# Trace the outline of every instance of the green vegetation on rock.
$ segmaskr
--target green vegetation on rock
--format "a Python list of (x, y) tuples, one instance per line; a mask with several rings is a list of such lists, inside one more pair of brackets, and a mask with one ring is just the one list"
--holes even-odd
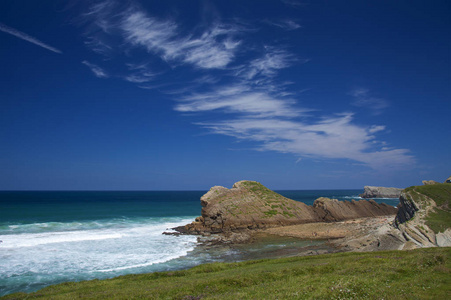
[(446, 229), (451, 228), (451, 212), (436, 208), (434, 212), (430, 212), (426, 218), (426, 223), (430, 229), (431, 228), (434, 232), (435, 233), (444, 232)]
[(451, 184), (436, 184), (432, 185), (417, 186), (416, 191), (434, 200), (437, 206), (432, 213), (431, 211), (426, 218), (426, 223), (435, 233), (444, 232), (447, 228), (451, 228), (451, 212), (450, 208), (451, 196)]
[(449, 211), (449, 204), (451, 200), (451, 184), (435, 184), (433, 185), (427, 185), (419, 186), (415, 187), (415, 190), (420, 193), (427, 196), (432, 199), (436, 202), (437, 206), (448, 209)]
[(123, 276), (107, 280), (95, 280), (76, 283), (67, 283), (51, 286), (31, 294), (19, 293), (6, 296), (2, 299), (157, 299), (448, 299), (451, 292), (451, 248), (429, 248), (410, 251), (392, 251), (361, 253), (344, 253), (328, 255), (247, 261), (238, 263), (218, 263), (201, 265), (188, 270)]
[(435, 233), (444, 232), (447, 228), (451, 228), (451, 212), (450, 208), (451, 196), (451, 184), (441, 184), (437, 183), (437, 184), (418, 186), (413, 186), (405, 189), (405, 193), (418, 204), (424, 206), (429, 206), (432, 199), (436, 205), (425, 217), (426, 225), (432, 229)]

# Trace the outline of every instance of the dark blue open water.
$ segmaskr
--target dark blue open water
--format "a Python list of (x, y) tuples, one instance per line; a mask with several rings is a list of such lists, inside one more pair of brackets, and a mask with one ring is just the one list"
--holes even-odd
[[(238, 260), (251, 257), (255, 246), (246, 253), (233, 249), (212, 252), (196, 251), (197, 238), (193, 236), (179, 236), (161, 235), (167, 229), (189, 223), (200, 214), (201, 207), (199, 199), (206, 191), (134, 191), (80, 192), (62, 191), (16, 192), (0, 191), (0, 263), (0, 296), (19, 291), (31, 292), (52, 284), (68, 281), (109, 278), (125, 274), (172, 270), (191, 267), (205, 262)], [(322, 196), (342, 200), (358, 199), (359, 190), (312, 190), (310, 191), (277, 191), (284, 196), (311, 205), (315, 199)], [(396, 206), (398, 199), (376, 199), (376, 201)], [(310, 245), (316, 242), (304, 241), (302, 245)], [(278, 247), (284, 245), (272, 245)]]

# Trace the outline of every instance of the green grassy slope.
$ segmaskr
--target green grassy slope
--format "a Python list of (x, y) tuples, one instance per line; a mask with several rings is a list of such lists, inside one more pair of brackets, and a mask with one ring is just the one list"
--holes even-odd
[[(421, 195), (427, 196), (433, 200), (437, 205), (433, 212), (430, 212), (426, 218), (426, 223), (435, 233), (444, 232), (446, 229), (451, 227), (451, 211), (450, 207), (451, 197), (451, 184), (447, 183), (448, 184), (440, 184), (417, 186), (411, 187), (405, 190), (409, 191), (411, 196), (413, 196), (415, 201), (419, 202), (423, 201)], [(415, 194), (417, 195), (415, 198)]]
[(108, 280), (97, 280), (74, 283), (68, 283), (52, 286), (31, 294), (20, 293), (7, 296), (1, 299), (187, 299), (447, 299), (451, 293), (451, 248), (429, 248), (410, 251), (396, 251), (361, 253), (345, 253), (305, 257), (296, 257), (225, 264), (219, 263), (202, 265), (188, 270), (124, 276)]
[(449, 209), (449, 205), (451, 201), (451, 184), (433, 184), (435, 185), (430, 185), (416, 186), (415, 189), (420, 193), (427, 196), (432, 199), (436, 202), (437, 206), (441, 207), (445, 207)]

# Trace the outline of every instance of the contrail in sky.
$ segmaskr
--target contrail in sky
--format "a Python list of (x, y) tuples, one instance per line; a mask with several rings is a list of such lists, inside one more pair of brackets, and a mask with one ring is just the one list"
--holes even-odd
[(27, 34), (10, 27), (0, 23), (0, 31), (6, 32), (19, 38), (34, 44), (42, 47), (48, 50), (52, 51), (56, 53), (62, 54), (62, 51), (50, 46)]

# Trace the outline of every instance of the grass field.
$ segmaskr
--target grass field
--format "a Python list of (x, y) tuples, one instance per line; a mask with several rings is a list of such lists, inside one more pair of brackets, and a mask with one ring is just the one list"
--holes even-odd
[(124, 276), (106, 280), (96, 280), (73, 283), (66, 283), (48, 287), (32, 294), (19, 293), (6, 296), (0, 299), (180, 299), (451, 299), (451, 248), (427, 248), (410, 251), (393, 251), (362, 253), (343, 253), (314, 256), (273, 259), (235, 263), (218, 263), (201, 265), (188, 270)]
[(426, 223), (435, 233), (444, 232), (447, 228), (451, 228), (451, 209), (450, 205), (451, 199), (451, 184), (447, 183), (445, 184), (441, 184), (427, 185), (412, 187), (416, 192), (427, 196), (435, 201), (437, 205), (433, 212), (430, 212), (426, 218)]

